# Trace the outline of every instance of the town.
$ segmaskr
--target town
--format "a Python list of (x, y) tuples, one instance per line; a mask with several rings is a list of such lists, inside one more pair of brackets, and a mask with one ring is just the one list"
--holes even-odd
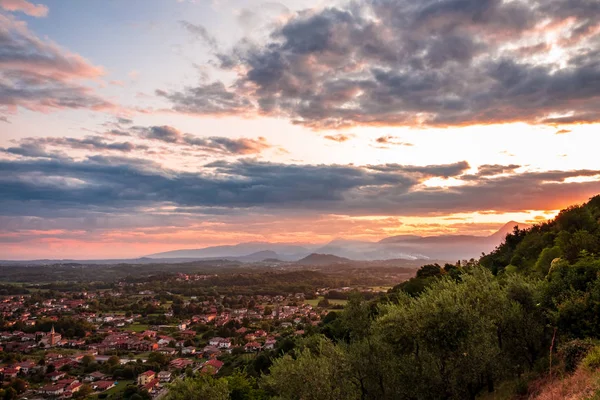
[[(201, 295), (186, 296), (161, 289), (153, 291), (151, 282), (132, 282), (120, 281), (111, 288), (75, 291), (33, 290), (26, 294), (7, 294), (0, 298), (0, 346), (2, 361), (0, 368), (3, 380), (1, 399), (80, 398), (117, 399), (124, 398), (161, 399), (168, 391), (168, 383), (181, 378), (201, 374), (213, 375), (232, 371), (243, 363), (260, 364), (261, 354), (275, 350), (291, 339), (302, 336), (316, 327), (329, 314), (343, 308), (352, 287), (318, 288), (311, 292), (268, 294), (228, 294), (212, 289)], [(171, 286), (190, 285), (208, 280), (208, 275), (178, 273), (170, 278)], [(366, 295), (384, 292), (387, 288), (363, 287), (361, 291)]]

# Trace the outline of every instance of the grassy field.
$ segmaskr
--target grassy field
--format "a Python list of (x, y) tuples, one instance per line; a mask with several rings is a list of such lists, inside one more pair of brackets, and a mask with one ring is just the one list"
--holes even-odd
[[(109, 395), (106, 397), (110, 396), (115, 395), (124, 391), (127, 386), (131, 384), (135, 384), (135, 381), (131, 380), (125, 380), (121, 381), (118, 381), (118, 382), (115, 387), (112, 388), (102, 393)], [(98, 398), (97, 394), (96, 396), (91, 398)]]
[(125, 329), (133, 332), (143, 332), (149, 329), (149, 325), (145, 324), (134, 323), (126, 327), (125, 328)]
[[(306, 300), (305, 303), (306, 303), (314, 307), (316, 307), (320, 301), (324, 299), (323, 295), (318, 297), (319, 298)], [(329, 304), (332, 305), (345, 305), (347, 302), (347, 300), (341, 299), (329, 299)]]
[(390, 289), (392, 289), (392, 286), (374, 286), (370, 287), (373, 291), (380, 292), (386, 292)]

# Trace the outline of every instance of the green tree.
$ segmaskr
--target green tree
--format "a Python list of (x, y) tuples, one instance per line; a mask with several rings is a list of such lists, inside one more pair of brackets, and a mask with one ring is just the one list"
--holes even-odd
[(229, 391), (227, 381), (223, 378), (217, 379), (204, 375), (197, 378), (186, 378), (175, 382), (169, 386), (169, 390), (165, 400), (186, 400), (190, 399), (203, 400), (229, 400)]
[(306, 348), (300, 351), (296, 359), (292, 358), (289, 354), (275, 360), (270, 370), (270, 374), (262, 377), (262, 385), (267, 392), (275, 395), (282, 399), (291, 400), (351, 400), (360, 398), (359, 392), (355, 384), (350, 379), (349, 365), (345, 359), (344, 353), (330, 342), (321, 338), (312, 344), (313, 349)]

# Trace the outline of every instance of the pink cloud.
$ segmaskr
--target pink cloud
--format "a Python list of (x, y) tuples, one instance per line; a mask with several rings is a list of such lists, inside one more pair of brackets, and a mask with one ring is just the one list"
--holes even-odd
[(49, 11), (48, 7), (42, 4), (34, 4), (29, 2), (25, 0), (0, 0), (0, 7), (5, 10), (13, 12), (15, 11), (19, 11), (31, 16), (36, 17), (46, 17)]
[[(6, 94), (0, 101), (0, 114), (15, 114), (20, 107), (35, 111), (47, 112), (58, 109), (80, 109), (105, 110), (116, 109), (115, 105), (99, 96), (89, 87), (83, 85), (80, 81), (97, 80), (105, 73), (103, 68), (95, 65), (80, 55), (65, 49), (48, 39), (41, 39), (29, 30), (26, 23), (8, 15), (0, 14), (0, 36), (6, 38), (5, 51), (0, 62), (0, 87)], [(0, 0), (3, 7), (11, 3), (4, 0)]]

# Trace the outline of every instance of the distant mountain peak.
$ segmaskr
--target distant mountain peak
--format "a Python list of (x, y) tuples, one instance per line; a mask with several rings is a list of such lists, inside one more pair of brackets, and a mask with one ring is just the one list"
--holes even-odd
[(518, 226), (520, 230), (521, 229), (527, 229), (531, 227), (531, 225), (514, 221), (510, 221), (505, 224), (496, 232), (494, 234), (490, 235), (490, 238), (496, 238), (503, 239), (507, 236), (506, 235), (513, 232), (515, 226)]

